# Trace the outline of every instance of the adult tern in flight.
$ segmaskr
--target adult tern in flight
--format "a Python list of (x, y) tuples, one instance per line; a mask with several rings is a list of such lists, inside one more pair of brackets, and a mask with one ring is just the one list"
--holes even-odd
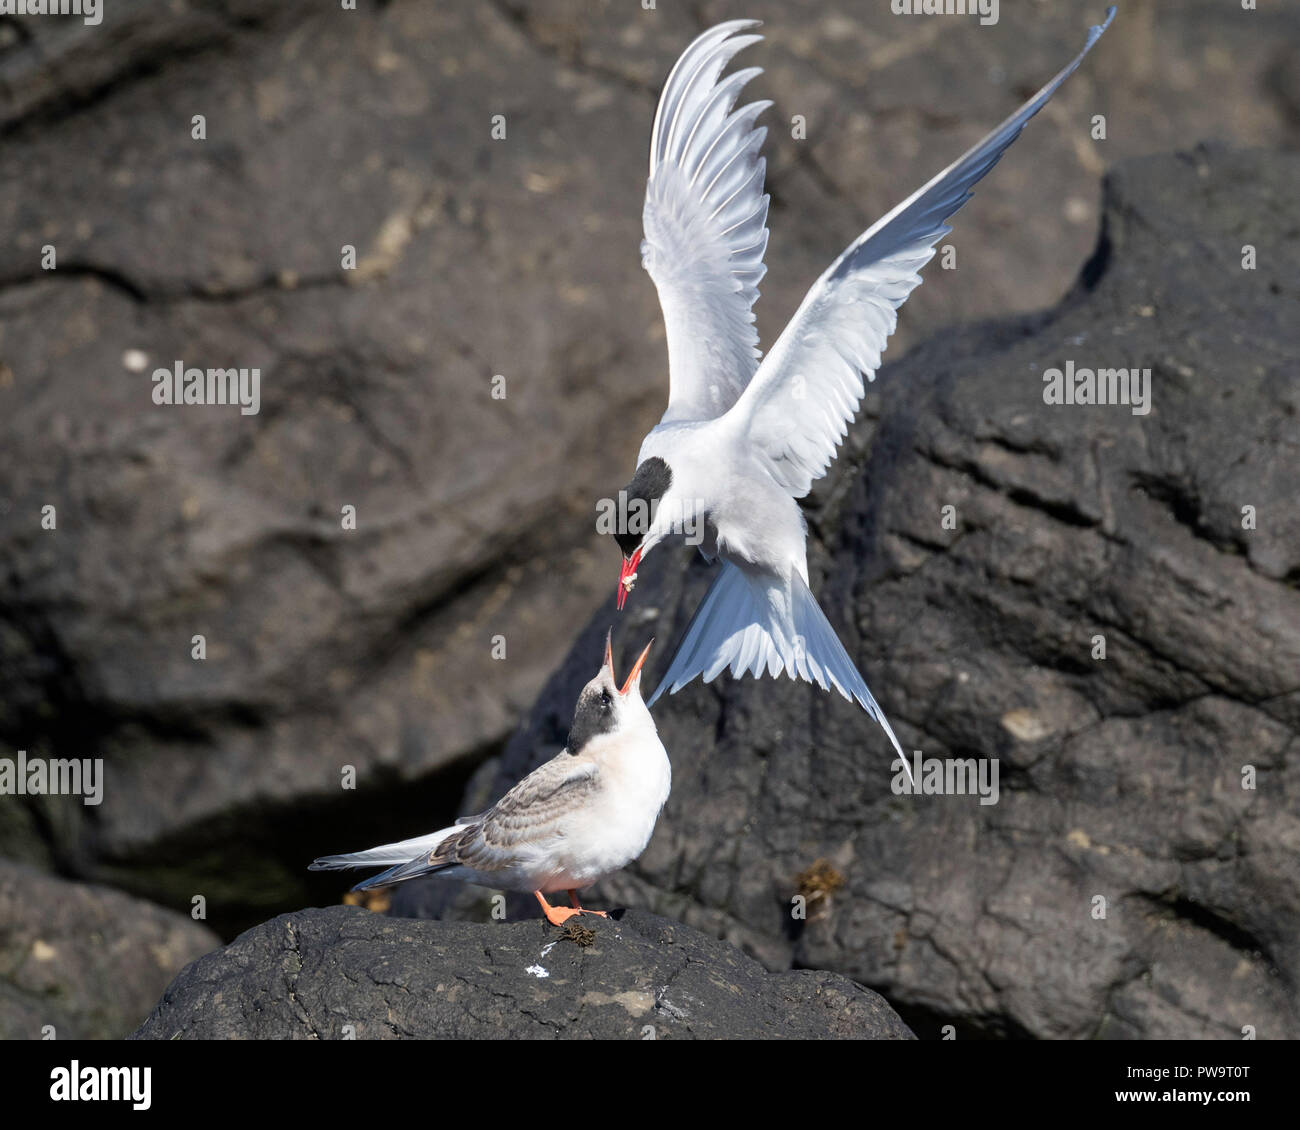
[(873, 380), (902, 305), (956, 213), (1029, 121), (1072, 73), (1112, 21), (1114, 6), (1102, 25), (1090, 28), (1083, 50), (1017, 112), (857, 238), (818, 279), (761, 364), (753, 313), (767, 240), (764, 160), (759, 153), (766, 131), (754, 121), (770, 102), (754, 102), (732, 111), (742, 88), (761, 71), (755, 67), (720, 77), (733, 56), (762, 37), (747, 33), (757, 21), (732, 20), (701, 34), (686, 50), (668, 76), (652, 127), (641, 261), (657, 287), (666, 329), (670, 383), (667, 411), (641, 445), (636, 473), (626, 488), (625, 520), (615, 534), (624, 555), (616, 602), (622, 609), (645, 555), (669, 535), (692, 531), (705, 559), (721, 558), (721, 569), (689, 625), (651, 704), (701, 675), (706, 683), (729, 667), (734, 676), (786, 673), (857, 700), (884, 729), (900, 758), (906, 759), (888, 721), (808, 588), (804, 518), (797, 502), (828, 469), (864, 394), (863, 376)]

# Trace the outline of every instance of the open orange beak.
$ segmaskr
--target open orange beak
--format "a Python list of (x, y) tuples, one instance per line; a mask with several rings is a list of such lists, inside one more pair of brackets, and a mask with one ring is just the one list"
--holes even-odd
[(619, 611), (623, 609), (635, 578), (643, 550), (639, 546), (630, 557), (625, 557), (621, 568), (618, 588), (616, 594), (616, 606)]
[[(652, 638), (635, 662), (622, 687), (618, 692), (621, 696), (627, 694), (640, 675), (641, 670), (654, 641)], [(611, 679), (617, 686), (617, 680), (614, 673), (612, 650), (612, 629), (607, 635), (603, 666), (609, 669)]]
[(621, 696), (626, 695), (639, 677), (643, 665), (654, 642), (652, 638), (635, 662), (623, 686), (619, 692)]

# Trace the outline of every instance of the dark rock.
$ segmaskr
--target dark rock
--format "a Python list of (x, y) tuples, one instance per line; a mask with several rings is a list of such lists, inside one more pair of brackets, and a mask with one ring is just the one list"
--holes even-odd
[[(322, 852), (425, 829), (450, 816), (469, 770), (506, 740), (594, 607), (611, 600), (616, 568), (592, 528), (593, 500), (627, 482), (637, 441), (661, 411), (666, 383), (660, 314), (637, 252), (646, 149), (656, 90), (700, 19), (724, 19), (724, 6), (563, 3), (361, 4), (139, 1), (105, 4), (102, 26), (40, 16), (0, 21), (0, 176), (15, 189), (0, 198), (0, 310), (0, 451), (0, 744), (38, 755), (106, 758), (108, 796), (93, 820), (75, 799), (0, 803), (0, 853), (181, 904), (201, 892), (224, 931), (313, 899), (302, 862)], [(1061, 64), (1105, 6), (1039, 5), (982, 29), (963, 19), (898, 19), (884, 5), (751, 2), (745, 11), (767, 21), (755, 96), (769, 96), (772, 239), (759, 317), (768, 343), (811, 281), (852, 236), (965, 147)], [(947, 287), (934, 277), (910, 301), (890, 357), (949, 321), (1037, 307), (1064, 291), (1093, 238), (1098, 174), (1105, 161), (1215, 133), (1255, 145), (1300, 139), (1291, 86), (1275, 77), (1295, 18), (1206, 1), (1176, 6), (1134, 5), (959, 219), (960, 271)], [(179, 359), (195, 365), (261, 367), (261, 412), (153, 406), (151, 371)], [(1084, 129), (1095, 112), (1108, 116), (1108, 140), (1092, 143)], [(1213, 80), (1213, 98), (1187, 95), (1203, 72)], [(45, 504), (58, 506), (57, 532), (39, 529)], [(207, 141), (190, 138), (191, 114), (207, 117)], [(342, 245), (357, 247), (358, 270), (340, 270)], [(342, 505), (358, 507), (358, 529), (340, 529)], [(359, 789), (339, 789), (342, 766), (356, 767)], [(508, 118), (506, 142), (489, 137), (496, 112)], [(507, 400), (490, 398), (492, 375), (507, 377)], [(57, 248), (58, 270), (40, 269), (44, 244)], [(207, 660), (191, 659), (193, 635), (207, 636)], [(806, 119), (807, 140), (791, 137), (793, 115)], [(492, 658), (493, 636), (505, 636), (507, 660)]]
[(141, 1039), (603, 1038), (608, 1039), (781, 1038), (909, 1039), (913, 1034), (878, 995), (838, 975), (808, 971), (771, 974), (732, 947), (688, 928), (637, 910), (609, 920), (585, 917), (579, 930), (557, 929), (540, 920), (470, 924), (390, 919), (355, 908), (335, 907), (285, 914), (242, 935), (232, 944), (195, 962), (180, 974), (135, 1036)]
[[(835, 696), (786, 680), (699, 682), (656, 705), (656, 720), (673, 762), (674, 789), (646, 855), (589, 897), (650, 908), (731, 939), (775, 969), (796, 965), (836, 970), (884, 993), (924, 1038), (950, 1023), (961, 1033), (1188, 1038), (1300, 1037), (1300, 743), (1300, 509), (1296, 508), (1300, 347), (1300, 155), (1206, 148), (1122, 164), (1107, 180), (1103, 239), (1072, 295), (1053, 312), (944, 335), (882, 371), (840, 458), (809, 502), (811, 585), (909, 751), (1000, 760), (1000, 801), (893, 793), (887, 739), (860, 711)], [(662, 641), (645, 678), (651, 687), (713, 574), (689, 549), (660, 549), (647, 561), (618, 634), (630, 648), (652, 632)], [(612, 617), (593, 619), (491, 778), (481, 774), (469, 812), (559, 748), (571, 704)], [(1122, 406), (1047, 406), (1043, 371), (1066, 363), (1152, 369), (1150, 415)], [(789, 915), (801, 871), (824, 857), (845, 882), (805, 924)], [(454, 887), (429, 883), (394, 896), (399, 913), (447, 912)], [(954, 285), (932, 267), (927, 286), (978, 288), (981, 266), (968, 260)], [(1257, 246), (1258, 269), (1242, 270), (1243, 244)], [(947, 505), (955, 507), (956, 529), (941, 524)]]
[(130, 1033), (153, 1006), (163, 988), (186, 964), (220, 944), (220, 939), (203, 925), (183, 915), (106, 888), (65, 881), (23, 866), (0, 861), (0, 1039), (43, 1039), (51, 1035), (57, 1039), (121, 1039)]

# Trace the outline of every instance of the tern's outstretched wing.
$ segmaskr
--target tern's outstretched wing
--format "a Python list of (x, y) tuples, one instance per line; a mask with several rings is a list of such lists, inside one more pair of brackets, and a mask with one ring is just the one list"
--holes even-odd
[(984, 139), (860, 236), (817, 280), (730, 414), (781, 484), (796, 497), (803, 497), (827, 470), (864, 393), (863, 374), (872, 380), (897, 319), (896, 310), (921, 281), (918, 271), (934, 255), (934, 245), (951, 230), (945, 222), (970, 198), (974, 185), (988, 173), (1026, 125), (1081, 62), (1112, 20), (1116, 8), (1110, 7), (1104, 25), (1091, 27), (1083, 51), (1038, 93)]
[(754, 120), (771, 102), (755, 102), (731, 112), (742, 87), (761, 71), (756, 67), (719, 78), (734, 54), (762, 37), (735, 33), (756, 26), (758, 21), (738, 20), (721, 24), (696, 38), (673, 67), (661, 96), (651, 138), (649, 179), (643, 213), (642, 262), (657, 287), (665, 323), (670, 371), (670, 398), (663, 421), (712, 419), (730, 408), (753, 375), (760, 355), (752, 310), (765, 269), (767, 197), (763, 192), (765, 162), (758, 154), (767, 130), (753, 127)]

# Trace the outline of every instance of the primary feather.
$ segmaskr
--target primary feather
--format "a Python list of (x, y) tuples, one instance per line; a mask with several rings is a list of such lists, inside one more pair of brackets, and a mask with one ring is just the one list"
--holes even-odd
[(756, 21), (737, 20), (722, 24), (696, 39), (673, 68), (662, 93), (652, 133), (649, 178), (643, 213), (642, 262), (657, 287), (665, 323), (670, 368), (670, 398), (663, 420), (714, 418), (731, 407), (753, 374), (760, 354), (752, 310), (765, 269), (767, 197), (763, 192), (765, 160), (758, 154), (767, 131), (753, 122), (771, 102), (756, 102), (732, 111), (742, 87), (761, 71), (756, 67), (718, 79), (733, 56), (762, 37), (735, 33), (757, 25)]
[(1092, 27), (1082, 51), (1043, 88), (987, 136), (877, 222), (849, 246), (812, 287), (731, 412), (776, 479), (795, 497), (805, 496), (830, 465), (864, 394), (863, 376), (872, 380), (897, 321), (897, 309), (922, 281), (919, 272), (934, 254), (935, 244), (952, 230), (946, 222), (971, 198), (973, 187), (993, 168), (1024, 127), (1075, 70), (1112, 21), (1116, 8), (1109, 8), (1104, 24)]

